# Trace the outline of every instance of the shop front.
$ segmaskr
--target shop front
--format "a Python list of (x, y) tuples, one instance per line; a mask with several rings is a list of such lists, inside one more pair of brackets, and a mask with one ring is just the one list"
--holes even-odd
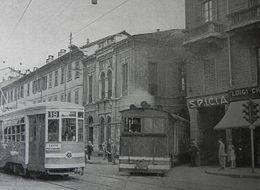
[(218, 158), (217, 154), (218, 150), (218, 143), (217, 139), (221, 136), (224, 140), (226, 137), (226, 132), (222, 130), (217, 130), (219, 131), (214, 130), (214, 126), (222, 119), (225, 114), (226, 107), (229, 103), (228, 98), (228, 93), (223, 93), (221, 94), (217, 94), (198, 97), (192, 98), (187, 99), (191, 122), (191, 139), (195, 139), (199, 144), (200, 152), (201, 164), (206, 165), (217, 164), (218, 162), (217, 158)]
[(230, 103), (224, 116), (221, 120), (214, 128), (217, 131), (222, 130), (227, 131), (226, 141), (227, 143), (227, 152), (229, 145), (233, 144), (235, 148), (237, 166), (251, 166), (253, 161), (253, 166), (260, 167), (260, 121), (259, 117), (260, 93), (260, 87), (251, 87), (247, 88), (236, 89), (229, 91), (228, 99)]

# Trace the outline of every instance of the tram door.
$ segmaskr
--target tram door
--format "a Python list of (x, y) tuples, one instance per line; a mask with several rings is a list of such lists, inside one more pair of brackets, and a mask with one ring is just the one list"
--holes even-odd
[(45, 138), (45, 115), (43, 114), (38, 114), (40, 115), (35, 115), (29, 116), (29, 169), (33, 170), (36, 169), (39, 171), (42, 170), (44, 170), (44, 162)]

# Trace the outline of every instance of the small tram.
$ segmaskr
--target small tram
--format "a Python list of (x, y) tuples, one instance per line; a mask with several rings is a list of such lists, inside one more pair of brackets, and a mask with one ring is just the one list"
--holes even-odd
[(169, 171), (177, 160), (179, 155), (187, 151), (189, 140), (189, 121), (184, 119), (181, 117), (162, 110), (162, 109), (151, 108), (147, 103), (143, 103), (143, 106), (139, 108), (131, 104), (130, 109), (121, 111), (122, 119), (120, 142), (119, 171), (122, 171), (132, 173), (138, 172), (163, 174)]
[(16, 174), (25, 175), (32, 173), (55, 175), (68, 175), (74, 173), (83, 174), (85, 165), (84, 142), (84, 109), (82, 106), (70, 103), (62, 102), (46, 102), (10, 111), (3, 112), (0, 116), (0, 166)]

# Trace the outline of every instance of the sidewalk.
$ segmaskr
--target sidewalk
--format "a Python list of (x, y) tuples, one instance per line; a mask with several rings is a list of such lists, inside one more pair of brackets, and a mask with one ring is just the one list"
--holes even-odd
[(248, 167), (249, 168), (240, 167), (233, 169), (229, 168), (223, 169), (218, 168), (220, 167), (208, 167), (208, 166), (204, 168), (205, 173), (210, 174), (217, 175), (228, 176), (242, 178), (256, 178), (260, 179), (260, 168), (255, 168), (254, 173), (252, 173), (252, 169)]

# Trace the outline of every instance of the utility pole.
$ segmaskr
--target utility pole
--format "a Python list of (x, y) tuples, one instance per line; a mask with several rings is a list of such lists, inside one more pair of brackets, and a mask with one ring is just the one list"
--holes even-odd
[(246, 121), (250, 123), (249, 127), (250, 131), (251, 141), (251, 159), (252, 169), (252, 173), (254, 173), (255, 166), (254, 153), (254, 134), (255, 124), (254, 124), (259, 118), (260, 117), (256, 114), (259, 112), (259, 105), (250, 99), (249, 101), (242, 105), (244, 107), (243, 114), (244, 112), (244, 117), (243, 117)]
[(63, 64), (65, 65), (64, 70), (64, 98), (66, 102), (67, 100), (66, 90), (67, 86), (66, 88), (67, 83), (66, 85), (67, 81), (67, 74), (68, 74), (67, 72), (69, 71), (67, 67), (68, 67), (68, 64), (72, 63), (71, 62), (71, 54), (72, 48), (73, 44), (72, 46), (72, 41), (73, 37), (72, 36), (72, 32), (70, 32), (69, 39), (69, 60), (67, 65), (66, 62)]

